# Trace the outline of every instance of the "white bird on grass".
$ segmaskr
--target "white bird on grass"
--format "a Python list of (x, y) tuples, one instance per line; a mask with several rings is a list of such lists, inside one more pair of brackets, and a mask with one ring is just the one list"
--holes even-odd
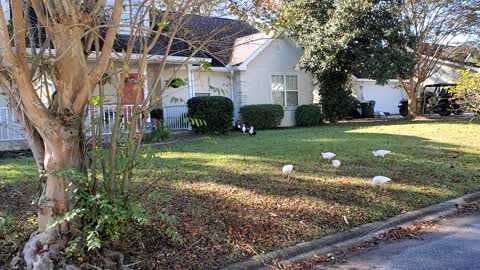
[(385, 155), (387, 155), (391, 153), (391, 151), (387, 150), (379, 150), (375, 151), (372, 151), (372, 154), (376, 157), (385, 157)]
[(288, 180), (290, 175), (293, 171), (294, 167), (292, 164), (288, 164), (288, 165), (283, 166), (282, 171), (283, 177), (287, 176), (287, 178)]
[(371, 181), (367, 182), (369, 183), (369, 185), (373, 186), (382, 185), (390, 181), (391, 181), (391, 179), (387, 177), (383, 176), (374, 176)]
[(252, 136), (256, 135), (256, 132), (253, 126), (251, 126), (249, 130), (249, 135)]
[(339, 160), (333, 160), (332, 162), (332, 166), (335, 168), (339, 168), (341, 165), (341, 161)]
[(246, 128), (245, 124), (242, 124), (241, 132), (244, 134), (246, 134)]
[(327, 159), (330, 160), (335, 157), (336, 157), (336, 154), (331, 152), (323, 152), (322, 154), (321, 152), (321, 156), (323, 159)]

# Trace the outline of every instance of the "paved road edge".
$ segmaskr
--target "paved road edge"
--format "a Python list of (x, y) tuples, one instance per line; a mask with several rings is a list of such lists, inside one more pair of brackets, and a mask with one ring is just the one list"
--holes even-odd
[(339, 233), (310, 241), (297, 244), (293, 246), (273, 251), (260, 256), (255, 256), (249, 259), (223, 267), (222, 270), (256, 270), (265, 269), (274, 262), (291, 263), (298, 262), (312, 257), (317, 254), (326, 254), (344, 246), (348, 246), (352, 244), (370, 239), (375, 236), (396, 227), (434, 219), (456, 211), (458, 206), (480, 200), (480, 192), (475, 192), (464, 196), (400, 215), (396, 216), (385, 221), (366, 224), (353, 228), (348, 231)]

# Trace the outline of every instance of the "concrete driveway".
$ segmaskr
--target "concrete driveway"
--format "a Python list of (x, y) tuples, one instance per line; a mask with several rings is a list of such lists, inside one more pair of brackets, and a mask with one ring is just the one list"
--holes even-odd
[(325, 266), (320, 265), (313, 268), (317, 270), (324, 269), (349, 270), (369, 270), (373, 269), (394, 270), (425, 270), (429, 269), (440, 270), (459, 270), (480, 269), (480, 214), (472, 214), (472, 215), (447, 219), (440, 222), (438, 228), (422, 236), (423, 240), (413, 240), (391, 241), (381, 244), (371, 249), (355, 254), (350, 257), (346, 257), (346, 262)]

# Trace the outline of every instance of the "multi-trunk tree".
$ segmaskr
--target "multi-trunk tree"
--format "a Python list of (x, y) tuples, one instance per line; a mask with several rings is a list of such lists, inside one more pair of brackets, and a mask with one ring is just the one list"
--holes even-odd
[(418, 113), (418, 107), (417, 100), (421, 90), (427, 80), (440, 70), (442, 65), (452, 61), (456, 61), (454, 56), (461, 50), (465, 49), (459, 43), (465, 43), (470, 38), (478, 36), (480, 29), (480, 3), (476, 0), (403, 0), (401, 6), (402, 24), (404, 32), (409, 41), (408, 45), (415, 57), (415, 64), (412, 75), (405, 80), (401, 80), (401, 86), (407, 92), (409, 99), (409, 113), (411, 117), (416, 117)]
[[(21, 124), (41, 176), (42, 194), (38, 201), (38, 219), (39, 229), (26, 244), (23, 253), (27, 269), (61, 269), (67, 265), (61, 254), (68, 245), (70, 252), (99, 248), (105, 238), (117, 237), (120, 232), (119, 226), (131, 220), (142, 221), (144, 217), (129, 193), (135, 168), (142, 159), (141, 137), (149, 114), (162, 100), (157, 99), (176, 77), (176, 73), (186, 68), (188, 62), (201, 51), (213, 55), (214, 43), (223, 42), (222, 38), (235, 38), (232, 29), (241, 30), (242, 25), (225, 24), (208, 30), (208, 33), (194, 33), (188, 21), (196, 14), (218, 10), (217, 6), (229, 1), (207, 0), (156, 0), (68, 1), (12, 0), (0, 8), (0, 57), (2, 89)], [(111, 82), (118, 90), (116, 95), (117, 107), (111, 136), (108, 141), (104, 139), (102, 130), (105, 119), (102, 105), (105, 101), (104, 85)], [(122, 126), (121, 92), (133, 67), (139, 71), (135, 87), (135, 104), (129, 120)], [(142, 95), (152, 50), (163, 52), (156, 64), (154, 78), (151, 88), (160, 90), (150, 92), (143, 100)], [(180, 52), (184, 57), (173, 69), (168, 63), (168, 56), (180, 42), (184, 50)], [(128, 33), (124, 39), (125, 46), (120, 50), (114, 51), (118, 27), (126, 28)], [(46, 96), (41, 95), (42, 89), (48, 85), (40, 81), (47, 77), (54, 89), (46, 90)], [(87, 120), (90, 127), (90, 136), (86, 131)], [(164, 75), (166, 68), (171, 68), (168, 76)], [(88, 111), (93, 118), (85, 119)], [(11, 20), (6, 19), (5, 14), (11, 14)], [(95, 106), (99, 107), (100, 114), (96, 112)], [(226, 31), (232, 35), (221, 35)]]

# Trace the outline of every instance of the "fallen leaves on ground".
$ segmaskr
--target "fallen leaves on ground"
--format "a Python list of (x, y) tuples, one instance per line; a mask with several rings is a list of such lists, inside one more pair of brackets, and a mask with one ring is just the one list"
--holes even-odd
[(469, 215), (480, 212), (480, 202), (475, 202), (456, 207), (457, 211), (445, 216), (440, 217), (436, 219), (404, 226), (397, 227), (379, 235), (371, 240), (366, 241), (349, 246), (349, 247), (336, 250), (326, 255), (316, 255), (311, 258), (295, 263), (283, 264), (280, 262), (274, 262), (272, 266), (269, 267), (269, 270), (303, 270), (310, 269), (316, 265), (341, 263), (346, 261), (347, 256), (350, 256), (358, 252), (372, 248), (381, 243), (381, 241), (398, 241), (408, 239), (422, 240), (421, 236), (424, 234), (433, 230), (438, 227), (438, 222), (447, 218), (454, 218), (458, 216), (462, 216)]

